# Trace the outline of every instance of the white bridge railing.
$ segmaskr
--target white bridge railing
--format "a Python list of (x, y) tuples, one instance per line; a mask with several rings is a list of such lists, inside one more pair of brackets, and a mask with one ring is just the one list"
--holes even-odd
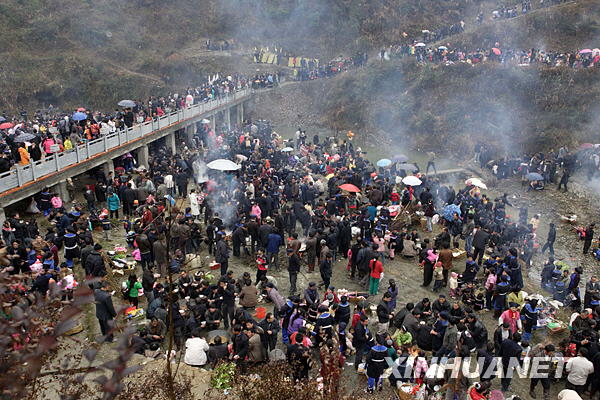
[[(38, 180), (50, 174), (58, 172), (70, 166), (81, 162), (101, 154), (110, 154), (111, 150), (143, 137), (150, 136), (171, 125), (211, 112), (224, 104), (232, 103), (251, 94), (251, 88), (245, 88), (232, 94), (207, 102), (196, 104), (191, 107), (174, 111), (157, 119), (139, 124), (125, 130), (122, 130), (76, 146), (71, 150), (53, 154), (44, 159), (25, 166), (18, 165), (9, 171), (0, 174), (0, 193), (19, 187), (29, 182)], [(114, 150), (115, 155), (118, 150)]]

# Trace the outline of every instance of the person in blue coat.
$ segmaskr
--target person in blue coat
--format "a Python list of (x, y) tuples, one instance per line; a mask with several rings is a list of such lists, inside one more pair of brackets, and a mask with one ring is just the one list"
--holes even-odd
[(393, 312), (396, 308), (398, 292), (398, 288), (394, 279), (389, 279), (389, 286), (387, 290), (388, 294), (389, 292), (391, 296), (391, 298), (388, 303), (389, 309)]

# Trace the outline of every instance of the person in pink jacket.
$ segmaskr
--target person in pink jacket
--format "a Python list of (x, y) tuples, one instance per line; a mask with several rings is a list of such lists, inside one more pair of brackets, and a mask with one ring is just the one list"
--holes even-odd
[(386, 241), (384, 237), (379, 235), (373, 235), (372, 238), (373, 243), (377, 245), (378, 246), (377, 251), (380, 255), (379, 260), (382, 264), (382, 266), (385, 262), (386, 251), (385, 247)]
[(510, 308), (502, 313), (499, 319), (499, 326), (503, 323), (508, 323), (512, 334), (516, 333), (517, 331), (522, 329), (522, 323), (520, 317), (520, 313), (518, 310), (518, 304), (514, 303), (509, 303)]
[(54, 193), (51, 199), (51, 204), (54, 210), (60, 209), (63, 205), (62, 199), (57, 195), (59, 194)]
[(54, 139), (53, 141), (52, 137), (47, 137), (43, 142), (44, 152), (48, 155), (52, 154), (51, 146), (55, 144)]

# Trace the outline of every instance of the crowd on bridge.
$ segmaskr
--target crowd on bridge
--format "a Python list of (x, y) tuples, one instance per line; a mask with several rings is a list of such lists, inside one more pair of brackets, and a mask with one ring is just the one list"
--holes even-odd
[(273, 84), (273, 75), (257, 75), (251, 78), (240, 74), (227, 75), (216, 74), (207, 78), (201, 85), (187, 88), (180, 93), (172, 93), (162, 96), (150, 96), (147, 101), (126, 101), (112, 112), (103, 112), (84, 107), (68, 112), (57, 110), (52, 107), (46, 110), (37, 110), (32, 117), (25, 112), (13, 117), (5, 114), (0, 116), (0, 173), (8, 171), (15, 165), (25, 166), (63, 151), (69, 151), (79, 144), (85, 143), (150, 120), (156, 119), (173, 111), (224, 97), (229, 94), (247, 87), (262, 88)]
[[(539, 382), (547, 399), (552, 386), (566, 386), (571, 399), (598, 390), (600, 367), (598, 332), (600, 285), (594, 276), (585, 286), (585, 296), (580, 295), (582, 270), (553, 259), (556, 234), (549, 234), (542, 251), (551, 250), (542, 274), (541, 294), (525, 294), (526, 275), (537, 246), (540, 218), (521, 206), (518, 219), (511, 219), (506, 208), (511, 206), (509, 196), (489, 197), (480, 181), (472, 179), (457, 187), (438, 177), (433, 152), (424, 172), (402, 155), (373, 164), (353, 142), (308, 136), (299, 128), (294, 141), (281, 138), (266, 121), (250, 121), (242, 127), (217, 133), (205, 123), (193, 142), (174, 155), (166, 147), (155, 150), (147, 167), (134, 173), (119, 169), (115, 175), (97, 171), (96, 183), (84, 189), (85, 205), (64, 202), (46, 190), (36, 197), (37, 205), (52, 225), (44, 232), (17, 214), (9, 217), (2, 230), (10, 264), (4, 272), (23, 274), (22, 290), (46, 295), (51, 285), (58, 284), (67, 302), (76, 283), (73, 271), (80, 269), (95, 279), (96, 313), (103, 336), (111, 340), (115, 313), (108, 276), (116, 276), (116, 269), (92, 228), (99, 225), (111, 239), (116, 219), (121, 219), (139, 266), (123, 281), (123, 301), (145, 308), (148, 326), (129, 339), (138, 352), (149, 355), (163, 348), (172, 322), (174, 343), (188, 365), (207, 366), (225, 359), (235, 362), (242, 373), (258, 363), (288, 361), (294, 380), (320, 375), (329, 390), (339, 390), (338, 369), (349, 364), (368, 377), (367, 392), (381, 389), (388, 356), (402, 375), (385, 375), (393, 386), (407, 385), (435, 396), (435, 386), (444, 383), (449, 396), (479, 398), (484, 397), (500, 373), (485, 374), (496, 356), (504, 373), (537, 356), (553, 366), (566, 361), (565, 374), (530, 380), (532, 398)], [(476, 384), (465, 377), (437, 376), (435, 367), (474, 355), (485, 361)], [(397, 272), (399, 258), (423, 275), (422, 287), (432, 292), (427, 298), (415, 298), (391, 277)], [(536, 330), (565, 327), (556, 314), (561, 304), (574, 310), (568, 337), (559, 343), (536, 340)], [(528, 173), (542, 170), (546, 158), (556, 160), (559, 167), (569, 169), (571, 153), (562, 148), (556, 158), (537, 155), (527, 162)], [(516, 173), (503, 167), (483, 145), (476, 149), (481, 166), (495, 167), (500, 179)], [(203, 271), (188, 271), (190, 264), (201, 252), (214, 258), (215, 278)], [(592, 223), (584, 231), (584, 253), (590, 249), (594, 235)], [(11, 349), (16, 352), (31, 333), (25, 332), (12, 338)], [(224, 328), (228, 333), (207, 344), (207, 333)], [(502, 390), (510, 390), (511, 378), (500, 377)], [(497, 323), (491, 326), (482, 315), (487, 311)], [(165, 279), (170, 273), (177, 282), (171, 289)], [(345, 289), (348, 278), (358, 290)], [(273, 309), (262, 315), (257, 307)], [(337, 368), (323, 368), (336, 360)], [(299, 287), (297, 278), (308, 281)]]

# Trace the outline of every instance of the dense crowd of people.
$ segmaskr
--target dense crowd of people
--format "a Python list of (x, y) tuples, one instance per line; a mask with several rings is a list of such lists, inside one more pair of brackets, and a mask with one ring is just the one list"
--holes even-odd
[[(101, 169), (84, 192), (85, 205), (64, 203), (56, 194), (45, 191), (36, 196), (36, 205), (52, 225), (43, 233), (33, 219), (27, 221), (18, 214), (9, 217), (2, 230), (10, 264), (4, 271), (24, 274), (23, 290), (45, 294), (56, 283), (68, 302), (77, 283), (74, 272), (80, 267), (87, 277), (100, 279), (94, 285), (99, 328), (110, 342), (116, 313), (107, 276), (118, 271), (92, 229), (99, 226), (110, 240), (120, 217), (141, 278), (131, 270), (122, 286), (122, 301), (144, 308), (147, 326), (130, 340), (141, 354), (156, 355), (170, 333), (186, 364), (206, 367), (225, 359), (235, 362), (242, 374), (256, 364), (288, 360), (294, 379), (301, 380), (319, 374), (327, 383), (338, 382), (335, 368), (315, 368), (318, 362), (331, 366), (331, 357), (366, 374), (368, 393), (382, 387), (384, 374), (393, 386), (410, 384), (434, 397), (436, 385), (444, 383), (449, 396), (484, 398), (500, 372), (488, 373), (488, 367), (497, 356), (502, 368), (501, 389), (506, 392), (511, 388), (511, 372), (535, 356), (555, 367), (566, 362), (564, 372), (531, 380), (530, 393), (533, 398), (539, 382), (547, 399), (551, 385), (565, 386), (570, 399), (598, 389), (600, 366), (597, 321), (600, 317), (600, 284), (595, 276), (585, 285), (585, 297), (580, 294), (582, 270), (553, 259), (556, 231), (551, 229), (542, 251), (551, 250), (542, 272), (543, 295), (525, 295), (525, 276), (537, 248), (540, 217), (520, 208), (518, 220), (507, 217), (508, 195), (490, 198), (475, 179), (467, 181), (459, 190), (427, 171), (435, 165), (435, 154), (431, 152), (425, 174), (417, 173), (419, 165), (403, 166), (403, 156), (386, 168), (375, 165), (350, 140), (341, 142), (298, 131), (295, 140), (284, 141), (266, 121), (253, 121), (228, 131), (214, 132), (209, 124), (203, 124), (194, 141), (174, 155), (164, 147), (153, 151), (148, 167), (135, 173), (121, 168), (106, 177)], [(433, 298), (414, 298), (389, 277), (382, 285), (386, 272), (393, 274), (397, 257), (422, 269), (422, 287), (431, 289)], [(569, 335), (559, 343), (536, 341), (536, 330), (562, 325), (556, 313), (561, 304), (573, 309)], [(476, 384), (462, 375), (435, 374), (437, 367), (474, 356), (485, 361)], [(571, 154), (564, 148), (556, 156), (537, 155), (527, 162), (527, 172), (543, 172), (544, 159), (554, 160), (560, 168), (569, 168)], [(212, 278), (203, 271), (188, 271), (195, 257), (205, 250), (213, 257), (216, 277)], [(480, 165), (495, 168), (500, 179), (507, 168), (492, 161), (494, 155), (481, 146), (476, 149)], [(339, 273), (354, 281), (357, 292), (338, 286)], [(594, 235), (592, 223), (584, 232), (584, 254), (589, 250)], [(481, 317), (488, 311), (498, 323), (491, 332)], [(10, 344), (15, 352), (28, 336), (25, 331)], [(206, 168), (213, 162), (220, 163), (235, 159), (224, 167)], [(207, 333), (223, 329), (228, 332), (207, 339)], [(390, 366), (402, 373), (385, 374)], [(164, 278), (174, 276), (173, 287)]]
[(0, 116), (0, 173), (8, 171), (14, 165), (25, 166), (59, 152), (73, 150), (76, 145), (102, 137), (137, 124), (158, 118), (175, 110), (226, 96), (231, 93), (249, 86), (261, 88), (273, 83), (273, 76), (256, 75), (253, 79), (239, 74), (229, 75), (217, 74), (208, 78), (203, 84), (196, 87), (189, 87), (179, 94), (173, 93), (163, 96), (152, 96), (146, 101), (132, 101), (125, 106), (110, 112), (101, 112), (82, 107), (70, 113), (57, 110), (51, 107), (46, 110), (39, 110), (31, 117), (25, 112), (12, 117), (5, 115)]
[(600, 59), (600, 49), (584, 49), (568, 52), (549, 51), (541, 49), (520, 49), (506, 48), (497, 43), (491, 48), (466, 49), (462, 48), (450, 48), (446, 46), (432, 47), (417, 41), (411, 44), (399, 45), (385, 51), (388, 55), (381, 58), (386, 60), (396, 58), (413, 58), (422, 63), (449, 64), (463, 62), (474, 64), (489, 62), (510, 65), (522, 65), (567, 66), (573, 68), (584, 68), (597, 66)]

